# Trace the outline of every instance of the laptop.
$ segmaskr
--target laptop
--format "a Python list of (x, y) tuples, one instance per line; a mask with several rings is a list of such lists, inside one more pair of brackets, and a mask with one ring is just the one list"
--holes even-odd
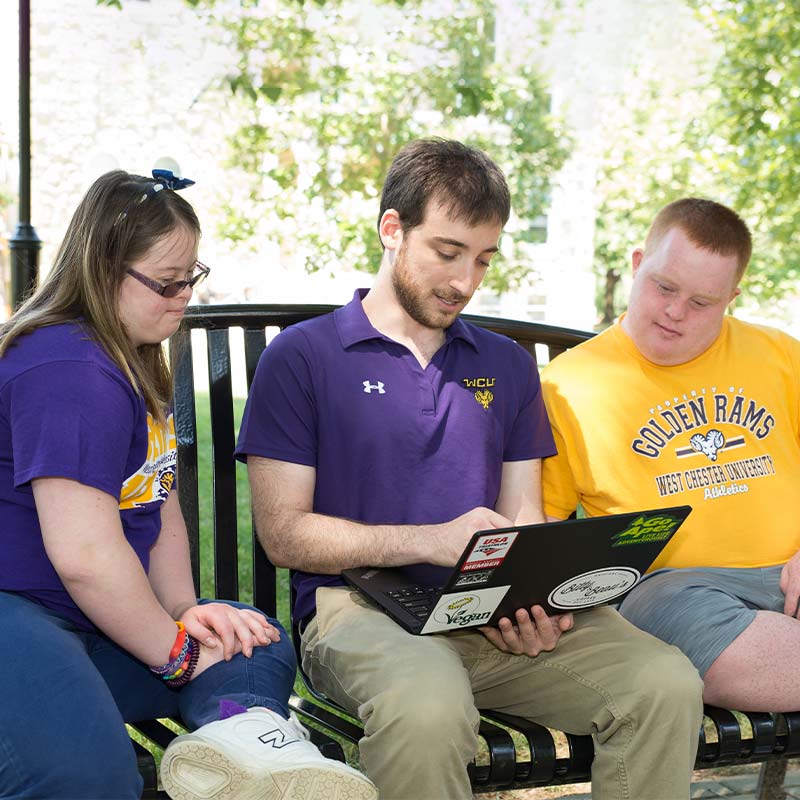
[(421, 564), (392, 568), (359, 568), (343, 570), (344, 579), (372, 600), (405, 629), (414, 634), (429, 634), (495, 624), (504, 616), (512, 616), (516, 609), (539, 604), (550, 614), (567, 613), (621, 600), (640, 580), (691, 512), (691, 506), (683, 506), (475, 532), (453, 569)]

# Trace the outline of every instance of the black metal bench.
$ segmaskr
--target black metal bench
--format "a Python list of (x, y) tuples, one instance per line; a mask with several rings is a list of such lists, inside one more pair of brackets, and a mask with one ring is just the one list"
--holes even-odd
[[(175, 376), (175, 418), (178, 443), (178, 490), (190, 537), (195, 582), (200, 590), (199, 497), (210, 489), (198, 482), (197, 402), (201, 395), (195, 392), (193, 357), (207, 357), (213, 467), (213, 542), (214, 586), (202, 590), (219, 598), (238, 599), (242, 594), (271, 616), (288, 607), (288, 585), (269, 562), (250, 530), (238, 531), (236, 469), (233, 454), (236, 436), (233, 397), (234, 363), (242, 362), (248, 387), (269, 332), (333, 310), (332, 306), (266, 305), (197, 307), (189, 309), (183, 329), (170, 341), (170, 354)], [(540, 725), (486, 710), (479, 728), (483, 746), (470, 770), (475, 793), (589, 781), (593, 751), (592, 738), (552, 732)], [(786, 758), (800, 755), (800, 712), (785, 714), (751, 713), (735, 715), (727, 710), (706, 706), (706, 722), (700, 738), (696, 769), (763, 762), (758, 789), (759, 800), (782, 800)], [(350, 752), (361, 736), (361, 725), (345, 713), (323, 702), (299, 682), (290, 703), (302, 721), (312, 727), (312, 739), (327, 756), (344, 759), (343, 743)], [(467, 316), (470, 321), (515, 339), (543, 364), (564, 350), (590, 337), (590, 333), (533, 323)], [(158, 789), (156, 763), (150, 750), (134, 741), (145, 782), (144, 798), (166, 798)], [(176, 733), (161, 721), (136, 722), (132, 727), (158, 748), (164, 748)], [(239, 539), (244, 539), (253, 561), (252, 582), (239, 579)]]

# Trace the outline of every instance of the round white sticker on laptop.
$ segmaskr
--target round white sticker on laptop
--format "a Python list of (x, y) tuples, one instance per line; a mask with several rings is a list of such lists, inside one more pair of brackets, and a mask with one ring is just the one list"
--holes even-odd
[(625, 566), (598, 569), (587, 572), (564, 581), (549, 594), (548, 602), (552, 607), (567, 610), (584, 608), (608, 602), (626, 592), (640, 580), (641, 575), (636, 569)]

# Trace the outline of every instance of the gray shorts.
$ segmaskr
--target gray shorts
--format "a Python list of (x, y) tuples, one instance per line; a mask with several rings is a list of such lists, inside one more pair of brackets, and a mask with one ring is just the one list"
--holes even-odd
[(702, 677), (717, 658), (752, 622), (758, 610), (783, 612), (784, 596), (778, 585), (783, 565), (764, 568), (697, 568), (663, 569), (650, 574), (624, 599), (619, 609), (620, 613), (636, 626), (682, 650), (693, 663)]

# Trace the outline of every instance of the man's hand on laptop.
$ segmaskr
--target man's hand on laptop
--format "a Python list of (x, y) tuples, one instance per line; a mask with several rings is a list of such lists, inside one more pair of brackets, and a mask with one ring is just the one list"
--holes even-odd
[(505, 517), (486, 507), (477, 507), (448, 522), (432, 526), (434, 535), (425, 534), (425, 546), (431, 550), (423, 560), (438, 566), (454, 567), (472, 536), (478, 531), (509, 527), (514, 524)]
[(548, 616), (541, 606), (531, 606), (530, 613), (524, 607), (516, 611), (514, 620), (504, 617), (498, 622), (498, 628), (488, 627), (480, 627), (481, 632), (501, 651), (534, 657), (543, 651), (552, 651), (561, 635), (573, 626), (573, 616), (569, 613), (560, 615)]

